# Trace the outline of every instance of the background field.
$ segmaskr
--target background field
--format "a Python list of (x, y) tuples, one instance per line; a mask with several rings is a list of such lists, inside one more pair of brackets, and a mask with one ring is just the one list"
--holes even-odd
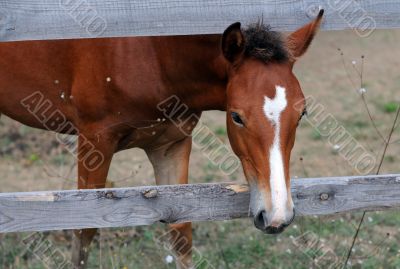
[[(396, 110), (396, 104), (400, 102), (400, 30), (376, 31), (369, 38), (359, 38), (353, 31), (321, 32), (307, 54), (296, 66), (295, 71), (306, 94), (314, 97), (367, 149), (379, 159), (383, 149), (383, 144), (370, 122), (358, 91), (360, 87), (357, 74), (354, 70), (352, 61), (356, 61), (356, 68), (360, 68), (361, 55), (365, 55), (364, 82), (367, 101), (378, 128), (386, 136), (390, 130)], [(194, 224), (194, 243), (197, 259), (204, 258), (215, 268), (324, 268), (342, 259), (348, 249), (360, 215), (357, 213), (331, 217), (317, 217), (297, 218), (292, 226), (279, 236), (264, 235), (254, 228), (251, 220), (245, 219), (232, 221)], [(75, 187), (76, 168), (74, 159), (57, 141), (54, 134), (29, 128), (2, 116), (0, 123), (0, 192), (60, 189), (70, 189)], [(165, 258), (170, 253), (153, 240), (164, 232), (164, 225), (159, 224), (149, 227), (114, 229), (105, 229), (101, 231), (92, 247), (89, 268), (173, 268), (173, 264), (167, 264)], [(351, 261), (352, 268), (400, 268), (400, 214), (395, 211), (376, 213), (368, 213)], [(306, 177), (352, 175), (357, 173), (316, 130), (305, 119), (298, 128), (297, 141), (292, 155), (291, 166), (291, 178)], [(109, 175), (110, 185), (116, 187), (154, 184), (152, 170), (143, 152), (135, 149), (118, 153), (113, 161)], [(23, 240), (29, 233), (0, 235), (0, 268), (53, 268), (51, 258), (27, 250)], [(244, 181), (241, 170), (228, 177), (220, 172), (196, 147), (191, 156), (190, 182), (201, 182)], [(397, 127), (380, 173), (399, 173), (400, 131)], [(52, 250), (58, 249), (67, 258), (69, 254), (71, 231), (43, 233)], [(206, 112), (201, 119), (227, 144), (224, 112)], [(298, 239), (305, 234), (307, 239), (312, 238), (312, 244)], [(350, 79), (357, 83), (354, 88)], [(345, 54), (342, 58), (338, 48)], [(348, 71), (344, 70), (343, 59)]]

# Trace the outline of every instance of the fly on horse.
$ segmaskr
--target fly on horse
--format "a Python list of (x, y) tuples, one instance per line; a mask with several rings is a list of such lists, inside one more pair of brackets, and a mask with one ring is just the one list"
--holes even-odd
[[(228, 112), (226, 118), (229, 140), (234, 151), (241, 161), (243, 169), (251, 190), (250, 210), (256, 227), (266, 233), (279, 233), (292, 222), (295, 213), (290, 191), (289, 163), (291, 151), (295, 141), (296, 128), (305, 108), (304, 97), (298, 81), (292, 71), (294, 62), (305, 53), (318, 29), (323, 15), (322, 10), (315, 20), (286, 36), (271, 30), (260, 22), (242, 30), (240, 23), (235, 23), (228, 27), (222, 35), (113, 38), (12, 42), (0, 44), (0, 113), (29, 126), (78, 136), (78, 189), (104, 188), (113, 153), (134, 147), (140, 147), (145, 151), (154, 168), (157, 184), (188, 184), (188, 166), (192, 140), (176, 122), (163, 118), (163, 112), (156, 107), (170, 96), (177, 96), (188, 108), (187, 113), (179, 115), (179, 123), (206, 110), (220, 110)], [(178, 241), (187, 242), (183, 245), (176, 244), (177, 268), (188, 268), (192, 265), (191, 256), (192, 228), (190, 223), (170, 225)], [(72, 254), (72, 262), (76, 268), (85, 268), (88, 256), (88, 249), (97, 229), (83, 229), (75, 232)], [(88, 152), (98, 152), (97, 165), (87, 161)]]

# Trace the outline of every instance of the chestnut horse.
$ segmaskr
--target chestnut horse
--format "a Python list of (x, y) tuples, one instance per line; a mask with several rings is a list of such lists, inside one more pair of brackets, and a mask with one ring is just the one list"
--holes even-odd
[[(172, 96), (178, 97), (189, 108), (184, 115), (180, 114), (179, 122), (185, 125), (185, 120), (206, 110), (221, 110), (227, 112), (227, 126), (230, 143), (235, 153), (240, 159), (251, 190), (250, 210), (256, 227), (266, 233), (279, 233), (294, 219), (294, 208), (290, 191), (289, 163), (290, 155), (295, 139), (296, 128), (305, 108), (304, 97), (298, 81), (292, 71), (294, 62), (305, 53), (318, 29), (323, 15), (322, 10), (316, 19), (286, 37), (259, 23), (242, 30), (239, 22), (229, 26), (222, 35), (114, 38), (14, 42), (0, 43), (0, 113), (29, 126), (64, 133), (78, 135), (78, 189), (104, 188), (113, 153), (136, 146), (144, 149), (153, 165), (157, 184), (188, 184), (188, 166), (192, 139), (176, 125), (177, 120), (164, 119), (163, 112), (157, 108), (158, 104)], [(175, 246), (178, 268), (192, 267), (191, 254), (192, 231), (191, 223), (170, 225), (176, 237), (187, 243)], [(83, 229), (75, 232), (72, 254), (72, 262), (76, 268), (85, 268), (88, 256), (88, 249), (97, 229)], [(97, 153), (95, 161), (89, 162), (84, 158), (90, 152)]]

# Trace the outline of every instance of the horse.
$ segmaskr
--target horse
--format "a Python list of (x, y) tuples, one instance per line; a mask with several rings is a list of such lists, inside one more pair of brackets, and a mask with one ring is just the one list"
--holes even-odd
[[(31, 127), (77, 136), (78, 189), (104, 188), (113, 154), (119, 151), (135, 147), (142, 148), (146, 153), (154, 169), (156, 184), (187, 184), (189, 159), (192, 143), (191, 133), (203, 111), (212, 110), (226, 111), (226, 121), (229, 140), (233, 150), (241, 162), (245, 177), (250, 187), (250, 210), (256, 228), (268, 234), (280, 233), (294, 220), (295, 212), (290, 190), (289, 163), (297, 126), (305, 110), (305, 98), (299, 83), (293, 72), (294, 63), (305, 53), (319, 28), (323, 15), (323, 9), (315, 19), (288, 35), (274, 31), (260, 21), (243, 29), (239, 22), (231, 25), (222, 34), (183, 36), (132, 37), (12, 42), (0, 43), (0, 113)], [(169, 224), (177, 242), (186, 242), (175, 246), (177, 268), (191, 268), (192, 264), (192, 223)], [(86, 268), (88, 249), (97, 229), (74, 230), (71, 261), (76, 268)], [(164, 111), (157, 108), (160, 103), (174, 96), (189, 109), (184, 113), (179, 113), (179, 119), (165, 118)], [(182, 125), (188, 124), (190, 118), (189, 132), (182, 132)]]

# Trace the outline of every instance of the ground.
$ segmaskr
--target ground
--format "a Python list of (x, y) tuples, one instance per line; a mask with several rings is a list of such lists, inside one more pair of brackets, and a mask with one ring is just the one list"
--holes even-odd
[[(383, 150), (383, 143), (370, 121), (361, 97), (360, 88), (365, 88), (365, 98), (376, 125), (385, 138), (389, 134), (400, 98), (400, 49), (400, 30), (376, 30), (369, 38), (360, 38), (351, 30), (338, 32), (321, 32), (307, 54), (296, 64), (295, 71), (306, 96), (312, 96), (368, 151), (379, 161)], [(249, 219), (219, 222), (199, 223), (194, 224), (194, 241), (196, 260), (205, 260), (214, 268), (327, 268), (343, 260), (350, 243), (361, 213), (322, 217), (299, 217), (283, 234), (275, 236), (263, 234), (257, 230)], [(0, 123), (0, 191), (5, 192), (61, 189), (75, 188), (76, 167), (73, 157), (58, 143), (54, 134), (26, 127), (3, 116)], [(88, 268), (174, 268), (169, 252), (156, 242), (156, 238), (164, 231), (164, 225), (158, 224), (150, 227), (115, 229), (105, 229), (101, 231), (92, 247)], [(367, 213), (364, 225), (355, 247), (351, 264), (353, 268), (400, 268), (400, 213), (393, 211)], [(302, 177), (356, 175), (357, 171), (338, 153), (337, 145), (324, 136), (307, 120), (303, 120), (298, 130), (296, 143), (291, 160), (291, 178)], [(0, 235), (0, 268), (25, 269), (54, 268), (54, 256), (28, 248), (31, 237), (41, 235), (44, 243), (52, 245), (50, 249), (59, 251), (61, 260), (68, 260), (71, 231), (34, 234), (18, 233)], [(122, 187), (154, 184), (153, 172), (143, 152), (135, 149), (118, 153), (114, 158), (109, 176), (110, 180), (109, 186)], [(218, 182), (227, 181), (244, 182), (242, 170), (228, 176), (215, 167), (200, 150), (195, 147), (191, 157), (190, 182)], [(400, 127), (394, 130), (392, 141), (384, 158), (381, 173), (399, 173)], [(226, 133), (224, 112), (206, 112), (201, 120), (225, 142), (229, 144)], [(354, 68), (360, 69), (362, 54), (365, 58), (362, 86)]]

